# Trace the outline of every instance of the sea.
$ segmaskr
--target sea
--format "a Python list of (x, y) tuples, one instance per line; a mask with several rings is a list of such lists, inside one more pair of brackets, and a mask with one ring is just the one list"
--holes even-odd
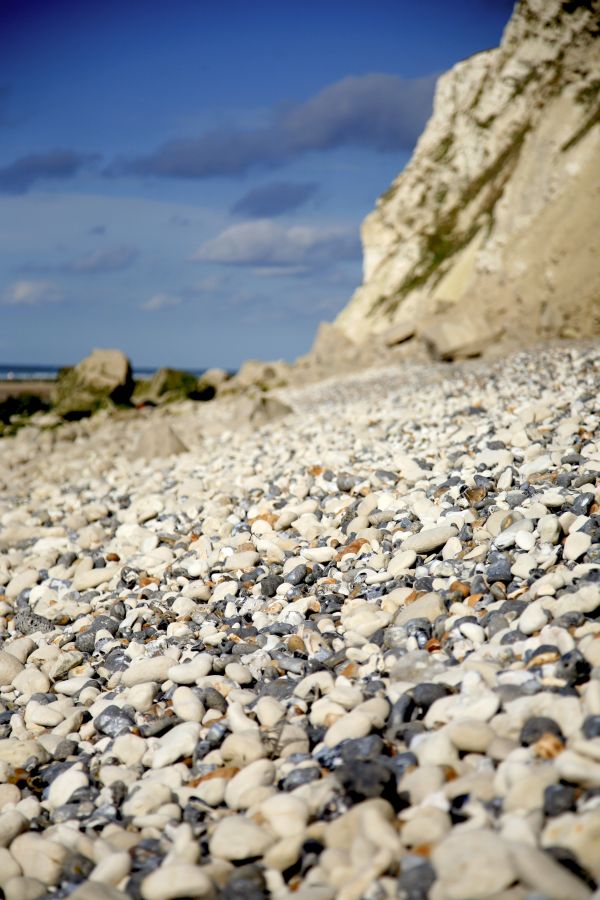
[[(0, 381), (9, 381), (54, 380), (57, 376), (60, 367), (56, 366), (42, 365), (17, 365), (0, 363)], [(152, 376), (158, 367), (149, 368), (145, 367), (134, 368), (133, 373), (134, 378), (146, 378)], [(207, 369), (186, 368), (185, 371), (198, 376), (202, 375)]]

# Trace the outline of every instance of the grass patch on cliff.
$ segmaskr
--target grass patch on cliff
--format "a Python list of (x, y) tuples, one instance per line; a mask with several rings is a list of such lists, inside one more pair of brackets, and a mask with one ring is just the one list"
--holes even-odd
[[(403, 300), (411, 293), (431, 280), (432, 289), (447, 270), (445, 263), (466, 246), (484, 224), (484, 217), (492, 218), (494, 209), (503, 192), (505, 185), (517, 163), (529, 125), (525, 125), (516, 132), (509, 144), (490, 166), (465, 188), (457, 205), (438, 220), (434, 231), (423, 235), (424, 245), (420, 260), (392, 295), (381, 296), (371, 307), (368, 317), (380, 313), (391, 316)], [(476, 200), (487, 187), (487, 194), (474, 215), (474, 222), (466, 230), (458, 231), (458, 220), (460, 212)]]

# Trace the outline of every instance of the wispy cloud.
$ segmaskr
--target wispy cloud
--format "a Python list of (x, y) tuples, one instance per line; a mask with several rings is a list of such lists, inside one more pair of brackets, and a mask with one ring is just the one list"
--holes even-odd
[(140, 304), (140, 308), (145, 311), (150, 312), (158, 311), (167, 308), (173, 307), (178, 305), (183, 301), (177, 296), (165, 293), (156, 293), (147, 300)]
[(187, 227), (191, 225), (191, 221), (188, 217), (178, 214), (173, 214), (169, 219), (169, 223), (176, 226), (181, 227)]
[(6, 288), (0, 297), (0, 301), (3, 305), (12, 306), (35, 306), (50, 303), (60, 302), (64, 297), (63, 292), (53, 283), (44, 281), (20, 280), (14, 282)]
[(83, 168), (100, 157), (96, 154), (82, 153), (65, 149), (56, 149), (45, 153), (33, 154), (20, 157), (8, 165), (0, 168), (0, 192), (11, 194), (19, 194), (26, 193), (36, 182), (41, 181), (63, 179), (73, 177)]
[(232, 206), (231, 212), (253, 218), (271, 218), (296, 209), (302, 205), (317, 192), (318, 186), (315, 182), (307, 182), (297, 183), (281, 181), (263, 185), (249, 191)]
[(65, 262), (56, 264), (46, 264), (30, 263), (20, 267), (20, 271), (31, 273), (52, 273), (93, 275), (120, 271), (129, 267), (139, 255), (139, 249), (132, 245), (123, 244), (79, 256)]
[(341, 228), (325, 228), (306, 226), (283, 227), (267, 218), (229, 227), (215, 238), (204, 243), (192, 256), (191, 260), (238, 266), (247, 266), (270, 269), (271, 273), (288, 274), (303, 274), (309, 269), (322, 268), (337, 262), (357, 259), (360, 255), (360, 244), (357, 232), (353, 229)]
[(61, 266), (62, 271), (80, 274), (94, 274), (119, 271), (129, 267), (139, 254), (138, 249), (132, 245), (120, 245), (99, 251), (79, 257)]
[(361, 76), (350, 76), (326, 87), (306, 102), (272, 110), (270, 124), (247, 130), (220, 128), (197, 137), (170, 140), (149, 155), (117, 160), (106, 170), (108, 175), (134, 174), (184, 178), (202, 178), (221, 175), (239, 175), (258, 165), (270, 167), (279, 166), (311, 151), (332, 149), (343, 146), (365, 147), (379, 151), (407, 150), (412, 148), (430, 113), (436, 76), (413, 79), (404, 79), (394, 75), (374, 73)]

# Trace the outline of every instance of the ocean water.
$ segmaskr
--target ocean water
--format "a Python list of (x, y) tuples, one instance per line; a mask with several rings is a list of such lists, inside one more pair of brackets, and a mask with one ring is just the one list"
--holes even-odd
[[(16, 365), (0, 363), (0, 381), (27, 380), (50, 380), (55, 379), (60, 367), (56, 366), (40, 365)], [(133, 370), (134, 378), (146, 378), (151, 376), (159, 367), (153, 368), (140, 367)], [(184, 370), (200, 377), (206, 369), (203, 368), (199, 369), (190, 368)]]

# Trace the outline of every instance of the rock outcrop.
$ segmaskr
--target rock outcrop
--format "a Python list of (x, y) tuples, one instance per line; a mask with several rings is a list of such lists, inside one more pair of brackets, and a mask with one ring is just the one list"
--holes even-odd
[(74, 419), (85, 417), (108, 405), (129, 403), (134, 386), (130, 362), (121, 351), (114, 349), (97, 349), (75, 366), (60, 372), (52, 395), (54, 411), (65, 418)]
[(166, 368), (161, 368), (155, 372), (151, 379), (138, 381), (135, 388), (132, 399), (137, 404), (143, 404), (160, 405), (189, 398), (197, 399), (198, 378), (191, 373), (181, 370)]
[(390, 344), (420, 336), (437, 357), (448, 358), (473, 355), (502, 338), (513, 341), (600, 334), (600, 265), (596, 248), (600, 222), (600, 3), (596, 0), (520, 0), (506, 29), (500, 46), (462, 61), (439, 79), (432, 116), (409, 163), (363, 223), (364, 282), (334, 323), (357, 343), (378, 333)]

